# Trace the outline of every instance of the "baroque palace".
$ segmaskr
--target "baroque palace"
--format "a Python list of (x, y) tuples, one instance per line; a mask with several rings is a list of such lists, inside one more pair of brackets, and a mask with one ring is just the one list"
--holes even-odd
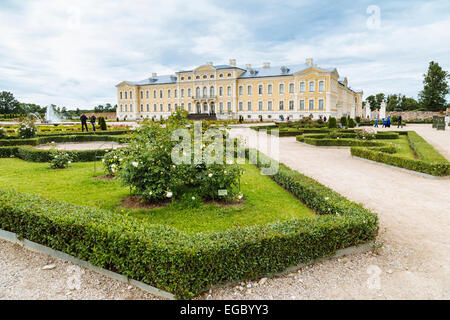
[(199, 114), (206, 117), (212, 117), (222, 120), (238, 119), (242, 115), (245, 121), (274, 120), (284, 119), (297, 120), (311, 115), (316, 119), (322, 117), (363, 116), (362, 91), (355, 91), (348, 86), (347, 78), (341, 78), (335, 68), (322, 68), (313, 63), (313, 59), (307, 59), (305, 64), (274, 67), (267, 62), (261, 67), (255, 68), (249, 65), (238, 67), (234, 59), (227, 65), (214, 65), (210, 62), (193, 70), (176, 72), (176, 74), (159, 76), (154, 72), (150, 78), (136, 82), (124, 81), (117, 85), (117, 96), (118, 100), (117, 117), (121, 120), (137, 120), (146, 118), (165, 119), (177, 108), (183, 108), (191, 114)]

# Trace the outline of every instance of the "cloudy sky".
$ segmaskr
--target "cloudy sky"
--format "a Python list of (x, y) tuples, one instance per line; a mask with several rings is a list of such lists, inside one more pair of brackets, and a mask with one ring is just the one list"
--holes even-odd
[(139, 80), (149, 77), (152, 72), (164, 74), (195, 67), (209, 61), (219, 64), (227, 63), (230, 58), (237, 59), (238, 65), (252, 64), (258, 66), (264, 61), (271, 61), (273, 65), (301, 63), (308, 57), (313, 57), (319, 66), (337, 68), (341, 76), (347, 76), (351, 87), (364, 90), (365, 96), (377, 92), (402, 93), (415, 98), (422, 87), (422, 76), (431, 60), (438, 61), (446, 70), (450, 70), (450, 0), (424, 1), (405, 0), (401, 1), (300, 0), (294, 1), (231, 0), (223, 1), (192, 0), (186, 1), (167, 0), (161, 1), (137, 0), (132, 1), (98, 0), (59, 1), (55, 0), (32, 0), (26, 1), (0, 0), (0, 90), (12, 91), (20, 101), (47, 105), (52, 103), (71, 108), (86, 108), (105, 103), (116, 103), (115, 85), (124, 80)]

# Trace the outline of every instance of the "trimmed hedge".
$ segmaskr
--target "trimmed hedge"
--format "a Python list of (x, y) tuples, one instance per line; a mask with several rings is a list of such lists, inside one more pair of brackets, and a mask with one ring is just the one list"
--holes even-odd
[(416, 159), (407, 158), (396, 154), (388, 153), (384, 150), (378, 150), (374, 148), (366, 148), (352, 147), (351, 152), (352, 156), (356, 156), (383, 163), (403, 168), (428, 174), (435, 176), (445, 176), (450, 174), (450, 162), (433, 162)]
[[(0, 147), (0, 158), (4, 158), (15, 157), (26, 161), (35, 162), (47, 162), (52, 161), (51, 150), (45, 150), (37, 149), (31, 146), (13, 146), (11, 147)], [(66, 151), (66, 153), (70, 154), (73, 162), (83, 162), (96, 161), (100, 160), (100, 157), (103, 157), (106, 152), (105, 150), (99, 150), (88, 150), (70, 151)]]
[(375, 239), (378, 228), (377, 215), (317, 182), (281, 164), (278, 173), (271, 178), (292, 193), (308, 206), (318, 213), (317, 217), (286, 221), (210, 233), (185, 234), (167, 226), (156, 225), (128, 216), (102, 210), (46, 200), (35, 196), (0, 190), (0, 228), (13, 232), (24, 238), (64, 252), (103, 268), (113, 271), (173, 293), (179, 298), (191, 298), (215, 285), (248, 279), (254, 279), (269, 274), (282, 271), (289, 267), (332, 255), (339, 249), (362, 244)]
[(82, 142), (103, 141), (113, 141), (119, 143), (123, 143), (129, 140), (131, 136), (123, 135), (111, 135), (113, 136), (105, 135), (51, 135), (47, 136), (41, 136), (36, 138), (28, 139), (0, 139), (0, 146), (10, 146), (29, 145), (34, 146), (53, 142), (58, 143)]
[[(384, 145), (380, 142), (368, 140), (360, 140), (344, 138), (337, 139), (327, 138), (319, 138), (315, 137), (311, 138), (307, 136), (297, 136), (296, 139), (297, 141), (302, 142), (316, 146), (380, 146)], [(319, 136), (318, 134), (314, 136)]]

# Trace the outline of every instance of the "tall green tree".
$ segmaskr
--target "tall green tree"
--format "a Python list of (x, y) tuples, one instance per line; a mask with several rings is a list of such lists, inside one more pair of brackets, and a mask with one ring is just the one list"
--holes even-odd
[(3, 91), (0, 94), (0, 114), (19, 113), (20, 113), (20, 105), (19, 101), (16, 100), (11, 92)]
[(381, 105), (382, 102), (385, 101), (386, 98), (384, 93), (379, 93), (375, 95), (371, 95), (366, 98), (366, 102), (370, 103), (370, 107), (372, 111), (377, 110), (375, 109), (380, 109)]
[(429, 65), (428, 72), (424, 74), (424, 78), (423, 82), (424, 86), (423, 90), (420, 92), (419, 96), (420, 104), (428, 110), (433, 111), (437, 111), (444, 110), (446, 106), (446, 96), (449, 92), (449, 86), (447, 81), (450, 76), (448, 72), (442, 69), (442, 68), (437, 62), (431, 61)]

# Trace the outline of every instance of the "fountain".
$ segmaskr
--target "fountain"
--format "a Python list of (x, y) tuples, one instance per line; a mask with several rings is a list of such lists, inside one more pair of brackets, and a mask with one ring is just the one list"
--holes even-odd
[(45, 118), (45, 122), (50, 124), (54, 124), (61, 123), (62, 121), (61, 117), (55, 111), (53, 106), (47, 106)]

